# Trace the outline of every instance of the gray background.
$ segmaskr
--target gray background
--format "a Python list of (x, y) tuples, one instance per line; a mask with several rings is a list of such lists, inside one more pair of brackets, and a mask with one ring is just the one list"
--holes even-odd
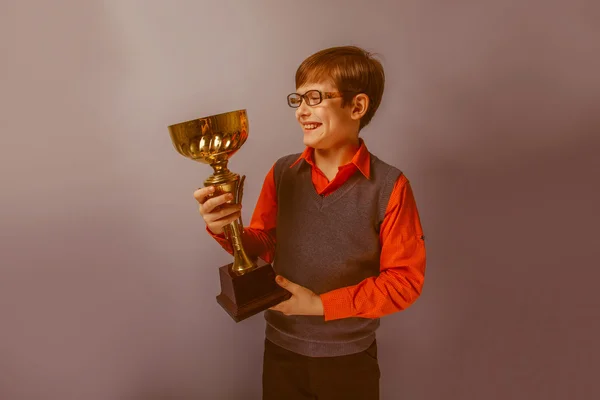
[(260, 315), (236, 325), (217, 304), (218, 268), (231, 259), (205, 232), (192, 193), (212, 171), (175, 153), (166, 126), (176, 122), (246, 107), (250, 120), (250, 139), (229, 165), (233, 171), (247, 174), (243, 218), (248, 222), (266, 173), (278, 156), (302, 150), (301, 132), (284, 97), (294, 89), (294, 71), (305, 57), (325, 47), (353, 43), (380, 54), (388, 76), (382, 107), (363, 136), (371, 152), (404, 170), (413, 185), (427, 238), (428, 262), (423, 296), (407, 311), (384, 318), (379, 336), (383, 399), (589, 399), (598, 398), (599, 318), (597, 288), (600, 239), (598, 232), (600, 92), (600, 8), (596, 1), (444, 1), (440, 0), (402, 1), (29, 1), (3, 0), (0, 4), (1, 188), (0, 351), (0, 398), (4, 400), (60, 400), (259, 399), (264, 321)]

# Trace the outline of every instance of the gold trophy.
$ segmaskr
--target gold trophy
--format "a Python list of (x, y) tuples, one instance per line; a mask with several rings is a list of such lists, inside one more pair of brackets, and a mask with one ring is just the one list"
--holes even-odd
[[(227, 167), (228, 161), (242, 146), (248, 138), (248, 122), (246, 110), (238, 110), (174, 124), (168, 127), (172, 142), (177, 152), (188, 158), (211, 166), (215, 172), (204, 181), (204, 186), (215, 186), (214, 196), (230, 192), (234, 198), (227, 203), (234, 204), (241, 204), (245, 177), (232, 172)], [(233, 247), (233, 262), (219, 268), (221, 291), (216, 300), (237, 323), (290, 297), (290, 293), (275, 283), (275, 272), (270, 264), (249, 256), (242, 245), (243, 224), (241, 217), (224, 227), (224, 234)]]

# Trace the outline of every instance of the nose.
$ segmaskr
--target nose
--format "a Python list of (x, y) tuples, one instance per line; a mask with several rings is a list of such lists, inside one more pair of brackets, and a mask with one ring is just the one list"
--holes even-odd
[(306, 105), (306, 100), (305, 102), (304, 98), (300, 105), (296, 110), (296, 114), (297, 118), (304, 117), (310, 115), (310, 107)]

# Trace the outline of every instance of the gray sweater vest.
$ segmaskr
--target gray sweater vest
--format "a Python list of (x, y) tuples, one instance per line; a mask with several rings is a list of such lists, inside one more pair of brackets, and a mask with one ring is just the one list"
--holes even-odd
[[(290, 167), (300, 154), (293, 154), (281, 158), (275, 163), (274, 174), (278, 207), (277, 214), (275, 258), (273, 264), (275, 271), (286, 278), (319, 294), (343, 287), (354, 285), (369, 277), (378, 276), (380, 269), (380, 249), (379, 232), (393, 187), (401, 172), (371, 154), (370, 179), (357, 170), (342, 186), (332, 193), (323, 197), (317, 194), (312, 182), (310, 165), (304, 159), (290, 169)], [(279, 312), (267, 310), (265, 314), (267, 339), (280, 346), (296, 353), (314, 357), (323, 357), (345, 355), (362, 351), (368, 348), (375, 338), (375, 332), (379, 325), (379, 319), (354, 317), (324, 322), (324, 316), (286, 316)]]

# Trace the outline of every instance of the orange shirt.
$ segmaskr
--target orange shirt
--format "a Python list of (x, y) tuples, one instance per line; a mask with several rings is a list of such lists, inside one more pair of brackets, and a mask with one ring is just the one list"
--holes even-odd
[[(405, 175), (401, 174), (395, 184), (388, 203), (383, 223), (380, 228), (380, 275), (366, 279), (353, 286), (339, 288), (326, 293), (319, 294), (323, 304), (325, 321), (350, 317), (376, 318), (405, 309), (419, 297), (424, 281), (426, 256), (423, 232), (416, 204), (410, 184)], [(266, 177), (253, 214), (249, 226), (245, 227), (242, 239), (244, 247), (249, 255), (259, 257), (270, 263), (274, 260), (277, 207), (277, 199), (272, 166)], [(370, 175), (370, 154), (361, 138), (360, 148), (349, 163), (339, 167), (336, 177), (330, 182), (314, 163), (314, 150), (308, 146), (296, 162), (304, 159), (312, 166), (312, 182), (319, 195), (327, 195), (333, 192), (358, 170), (368, 179)], [(227, 252), (234, 254), (231, 245), (224, 235), (215, 235), (207, 227), (207, 230)]]

